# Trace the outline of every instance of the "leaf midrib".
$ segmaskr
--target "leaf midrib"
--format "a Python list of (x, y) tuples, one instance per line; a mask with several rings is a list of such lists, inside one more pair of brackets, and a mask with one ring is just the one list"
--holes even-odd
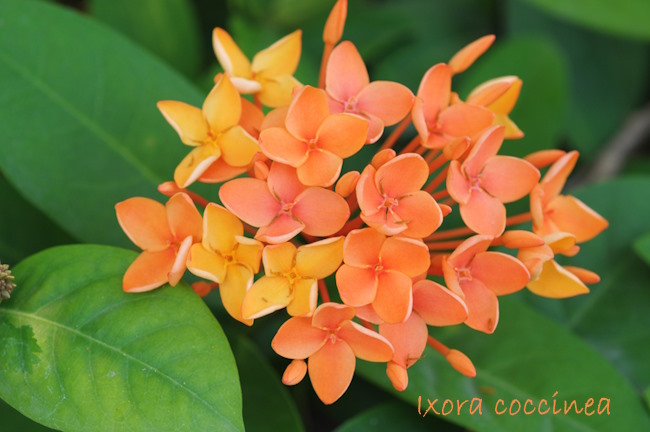
[(160, 376), (164, 378), (190, 395), (195, 399), (199, 401), (211, 411), (219, 416), (231, 426), (231, 431), (236, 429), (230, 420), (222, 414), (219, 410), (188, 387), (179, 382), (172, 377), (166, 374), (155, 367), (119, 349), (89, 335), (79, 331), (73, 328), (37, 315), (21, 311), (5, 309), (0, 309), (0, 313), (14, 315), (29, 321), (29, 320), (40, 321), (48, 325), (59, 328), (72, 334), (79, 336), (108, 350), (121, 355), (129, 360), (139, 364), (148, 368)]

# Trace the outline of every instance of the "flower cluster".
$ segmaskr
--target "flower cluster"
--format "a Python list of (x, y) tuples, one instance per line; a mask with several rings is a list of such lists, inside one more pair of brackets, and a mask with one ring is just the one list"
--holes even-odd
[[(251, 326), (255, 319), (285, 308), (290, 317), (275, 335), (271, 347), (290, 361), (282, 381), (289, 386), (298, 383), (308, 373), (316, 394), (326, 405), (335, 402), (348, 389), (357, 359), (387, 363), (387, 376), (398, 391), (408, 386), (407, 369), (420, 359), (427, 343), (438, 351), (462, 374), (475, 376), (474, 365), (462, 352), (449, 348), (429, 335), (429, 328), (463, 324), (487, 334), (495, 331), (499, 317), (498, 297), (527, 288), (535, 294), (559, 299), (589, 292), (585, 284), (597, 282), (599, 277), (586, 269), (559, 265), (556, 255), (575, 256), (581, 244), (605, 229), (608, 222), (576, 198), (560, 194), (579, 154), (554, 150), (535, 153), (523, 159), (498, 154), (504, 139), (517, 139), (524, 135), (508, 116), (519, 96), (522, 80), (512, 76), (497, 78), (478, 86), (464, 100), (451, 90), (452, 78), (465, 70), (493, 44), (494, 36), (485, 36), (462, 49), (447, 63), (436, 64), (425, 73), (416, 94), (397, 82), (371, 81), (363, 60), (352, 41), (340, 42), (347, 11), (347, 1), (337, 1), (322, 34), (325, 45), (319, 87), (301, 84), (293, 77), (301, 53), (301, 31), (291, 33), (248, 60), (227, 32), (217, 27), (213, 34), (214, 50), (224, 72), (215, 76), (215, 85), (200, 108), (176, 101), (159, 101), (158, 108), (191, 151), (176, 168), (173, 181), (160, 185), (159, 190), (170, 197), (166, 206), (148, 198), (132, 198), (116, 205), (118, 221), (131, 240), (144, 251), (125, 272), (123, 287), (126, 292), (148, 291), (167, 283), (176, 285), (186, 269), (207, 281), (193, 284), (201, 296), (218, 287), (225, 310), (236, 320)], [(343, 172), (344, 161), (366, 146), (379, 147), (363, 170)], [(186, 188), (196, 182), (219, 183), (219, 203), (209, 202)], [(507, 217), (506, 204), (529, 197), (530, 212)], [(465, 226), (442, 229), (447, 215), (457, 211)], [(398, 141), (412, 123), (417, 133), (407, 145)], [(330, 301), (330, 290), (335, 291), (341, 302)], [(533, 221), (530, 229), (512, 227)], [(389, 136), (384, 139), (386, 128), (396, 125)], [(202, 217), (194, 204), (204, 207)]]

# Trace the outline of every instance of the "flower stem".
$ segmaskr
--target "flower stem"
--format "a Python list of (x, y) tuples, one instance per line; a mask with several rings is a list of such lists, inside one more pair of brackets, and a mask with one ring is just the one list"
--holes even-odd
[(328, 290), (324, 280), (320, 279), (319, 281), (318, 279), (318, 286), (321, 298), (324, 303), (330, 302), (330, 298)]
[(407, 129), (411, 122), (411, 116), (407, 116), (406, 118), (401, 121), (388, 137), (379, 150), (383, 150), (388, 148), (392, 148), (395, 143), (401, 136), (406, 129)]

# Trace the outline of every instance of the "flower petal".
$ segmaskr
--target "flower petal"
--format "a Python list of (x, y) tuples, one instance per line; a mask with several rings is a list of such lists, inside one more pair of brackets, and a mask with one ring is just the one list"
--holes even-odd
[(337, 336), (344, 340), (352, 349), (356, 357), (365, 361), (378, 362), (385, 362), (390, 361), (393, 357), (393, 348), (390, 343), (385, 337), (354, 322), (350, 321), (346, 321), (342, 323)]
[(443, 219), (442, 210), (433, 197), (428, 193), (424, 191), (417, 191), (401, 199), (394, 211), (401, 221), (407, 224), (407, 229), (401, 232), (402, 235), (415, 238), (424, 238), (431, 234), (441, 226)]
[(143, 292), (152, 290), (161, 286), (167, 283), (169, 279), (168, 275), (172, 268), (176, 255), (174, 249), (170, 247), (164, 250), (155, 252), (145, 251), (140, 254), (129, 267), (124, 275), (123, 282), (123, 290), (126, 292)]
[(224, 280), (220, 283), (219, 290), (223, 306), (230, 315), (237, 320), (249, 326), (253, 324), (253, 320), (243, 318), (242, 313), (242, 306), (243, 300), (248, 290), (253, 285), (253, 274), (250, 269), (242, 265), (236, 264), (232, 264), (227, 267), (227, 272)]
[[(339, 195), (332, 191), (316, 187), (311, 187), (302, 192), (296, 199), (296, 203), (293, 207), (292, 214), (301, 221), (305, 226), (304, 233), (315, 236), (329, 236), (339, 231), (346, 223), (350, 215), (349, 207), (346, 201)], [(321, 211), (324, 207), (328, 211)]]
[(457, 103), (447, 108), (440, 113), (439, 118), (442, 133), (455, 137), (467, 136), (472, 137), (482, 131), (491, 126), (494, 118), (494, 114), (486, 108), (480, 106), (463, 103)]
[(263, 247), (262, 243), (256, 240), (241, 236), (236, 236), (235, 238), (237, 243), (235, 247), (234, 256), (235, 261), (246, 266), (252, 270), (253, 274), (256, 274), (259, 270)]
[(487, 106), (496, 101), (508, 91), (512, 87), (513, 83), (519, 80), (516, 76), (507, 76), (503, 77), (492, 79), (485, 82), (473, 89), (467, 97), (466, 102), (475, 105)]
[(260, 150), (256, 139), (247, 133), (242, 126), (236, 125), (225, 132), (221, 137), (219, 141), (219, 145), (221, 149), (223, 160), (230, 165), (236, 167), (240, 167), (249, 165), (256, 153)]
[(399, 271), (412, 278), (420, 275), (426, 272), (430, 265), (429, 251), (427, 247), (421, 240), (399, 237), (389, 237), (384, 241), (379, 254), (382, 266), (387, 269)]
[(427, 180), (429, 175), (429, 170), (428, 165), (419, 154), (411, 153), (406, 153), (396, 157), (380, 167), (377, 171), (375, 177), (375, 183), (379, 191), (392, 198), (397, 198), (403, 195), (420, 190)]
[(279, 244), (266, 246), (263, 251), (262, 258), (265, 273), (268, 275), (275, 274), (285, 274), (290, 272), (293, 268), (295, 264), (295, 257), (297, 249), (292, 243), (287, 242)]
[(309, 357), (315, 352), (324, 344), (327, 337), (327, 332), (311, 325), (312, 319), (305, 317), (293, 317), (286, 321), (278, 330), (271, 343), (273, 350), (280, 356), (291, 359), (304, 359)]
[(335, 183), (339, 176), (342, 168), (342, 158), (337, 155), (326, 150), (317, 149), (309, 151), (305, 162), (297, 167), (297, 171), (298, 177), (303, 184), (307, 186), (319, 186), (328, 187)]
[(214, 203), (209, 203), (204, 212), (203, 225), (203, 238), (202, 243), (205, 248), (223, 254), (227, 254), (231, 253), (236, 243), (235, 236), (242, 236), (244, 232), (243, 225), (239, 219), (226, 209)]
[(440, 63), (430, 68), (425, 74), (418, 89), (417, 96), (421, 98), (423, 102), (422, 107), (424, 117), (428, 123), (435, 123), (440, 112), (449, 105), (451, 90), (451, 78), (452, 74), (449, 66), (443, 63)]
[(199, 182), (206, 183), (222, 183), (232, 179), (242, 174), (247, 171), (247, 167), (234, 167), (228, 164), (222, 159), (218, 159), (208, 167), (198, 179)]
[(322, 123), (329, 115), (329, 107), (327, 101), (327, 97), (322, 90), (309, 86), (304, 86), (294, 98), (289, 108), (285, 122), (286, 128), (290, 134), (299, 139), (307, 142), (317, 137), (318, 130)]
[(577, 151), (571, 151), (561, 157), (549, 168), (541, 182), (544, 192), (543, 202), (546, 204), (561, 192), (565, 184), (577, 161), (579, 154)]
[(300, 221), (288, 214), (282, 213), (277, 216), (269, 225), (261, 227), (256, 233), (255, 238), (261, 241), (273, 244), (285, 242), (290, 240), (299, 233), (304, 230), (305, 225)]
[(357, 153), (363, 146), (366, 140), (368, 129), (368, 122), (364, 119), (356, 115), (344, 113), (329, 115), (321, 125), (318, 131), (318, 146), (323, 149), (333, 153), (342, 158), (347, 158)]
[(227, 73), (233, 76), (247, 78), (251, 77), (251, 65), (247, 58), (236, 44), (230, 35), (224, 30), (218, 27), (213, 30), (213, 48), (220, 64)]
[(302, 30), (296, 30), (277, 41), (267, 48), (257, 53), (254, 57), (252, 63), (252, 73), (266, 77), (289, 74), (287, 75), (292, 75), (297, 68), (301, 53), (301, 42)]
[(343, 264), (336, 273), (336, 282), (341, 299), (347, 305), (358, 307), (370, 304), (374, 299), (376, 295), (377, 285), (377, 281), (376, 274), (373, 268), (361, 268)]
[(511, 112), (515, 105), (520, 93), (523, 82), (517, 77), (504, 77), (503, 79), (509, 78), (511, 85), (507, 90), (494, 101), (488, 104), (487, 107), (494, 112), (506, 116)]
[(182, 277), (186, 269), (186, 265), (192, 243), (192, 237), (188, 236), (179, 244), (175, 259), (171, 269), (168, 274), (169, 282), (171, 286), (176, 286)]
[(358, 95), (357, 109), (361, 112), (371, 114), (381, 119), (384, 125), (389, 126), (393, 125), (397, 123), (407, 116), (414, 102), (414, 95), (408, 88), (401, 84), (389, 81), (374, 81), (361, 90)]
[(302, 85), (297, 79), (290, 75), (279, 75), (271, 78), (259, 78), (262, 88), (257, 94), (260, 103), (268, 107), (274, 108), (290, 104), (292, 100), (292, 96), (293, 90)]
[(230, 80), (227, 75), (223, 75), (205, 99), (202, 109), (205, 117), (214, 133), (223, 132), (239, 123), (241, 115), (241, 98), (239, 93)]
[(222, 185), (219, 191), (219, 197), (224, 205), (229, 210), (246, 223), (258, 227), (270, 224), (271, 222), (281, 210), (281, 205), (273, 196), (270, 192), (266, 182), (261, 180), (249, 178), (241, 178), (232, 180)]
[(446, 187), (452, 199), (461, 204), (467, 204), (470, 197), (471, 186), (469, 181), (462, 171), (460, 162), (453, 160), (450, 163), (446, 181)]
[(244, 298), (242, 305), (242, 316), (246, 319), (255, 319), (269, 314), (285, 307), (291, 302), (293, 295), (289, 282), (285, 277), (279, 277), (266, 275), (256, 281), (251, 287)]
[(379, 325), (379, 333), (392, 344), (394, 351), (394, 355), (392, 361), (405, 368), (409, 367), (421, 357), (427, 344), (428, 332), (427, 326), (423, 319), (416, 313), (412, 313), (408, 319), (403, 323), (389, 324), (385, 323)]
[(608, 221), (578, 199), (572, 196), (558, 196), (549, 203), (546, 209), (546, 217), (561, 231), (573, 234), (576, 238), (576, 243), (581, 243), (589, 240), (593, 238), (608, 227)]
[(267, 180), (268, 184), (268, 189), (281, 201), (285, 203), (293, 203), (300, 194), (308, 188), (302, 184), (298, 178), (296, 169), (288, 165), (276, 162), (273, 162), (270, 168)]
[(343, 341), (332, 342), (328, 340), (319, 350), (309, 357), (308, 364), (308, 371), (313, 388), (317, 395), (324, 404), (328, 405), (333, 403), (341, 397), (350, 385), (354, 372), (356, 362), (354, 354), (348, 344)]
[(375, 267), (379, 261), (379, 254), (382, 246), (387, 237), (374, 229), (370, 228), (352, 230), (347, 236), (344, 245), (344, 262), (349, 265), (360, 267), (369, 266)]
[(465, 296), (465, 301), (468, 311), (468, 317), (465, 324), (474, 329), (489, 334), (493, 333), (498, 323), (499, 314), (498, 301), (495, 293), (488, 289), (480, 282), (476, 280), (462, 282), (462, 289)]
[(189, 236), (192, 236), (192, 242), (200, 242), (202, 237), (203, 223), (201, 216), (190, 197), (184, 193), (177, 193), (170, 198), (166, 204), (167, 217), (172, 235), (179, 241)]
[(402, 322), (407, 319), (412, 309), (412, 282), (410, 278), (402, 273), (397, 271), (384, 271), (378, 276), (377, 293), (372, 303), (373, 307), (379, 316), (387, 323), (397, 323)]
[(495, 35), (486, 35), (472, 42), (456, 53), (448, 63), (454, 74), (461, 73), (471, 66), (477, 58), (481, 56), (491, 45), (495, 39)]
[(142, 249), (155, 251), (166, 249), (170, 244), (172, 237), (168, 222), (166, 209), (164, 205), (152, 199), (140, 197), (134, 197), (116, 204), (115, 208), (118, 221), (122, 229), (132, 242)]
[(307, 277), (315, 279), (323, 279), (334, 273), (340, 267), (343, 257), (344, 236), (325, 239), (309, 244), (301, 246), (297, 249), (295, 259), (295, 270), (303, 277)]
[(182, 102), (166, 100), (157, 102), (158, 108), (168, 122), (176, 131), (179, 135), (183, 143), (194, 146), (200, 145), (208, 139), (208, 125), (200, 109)]
[(467, 176), (473, 177), (478, 176), (486, 161), (496, 155), (502, 144), (504, 137), (504, 128), (501, 126), (493, 126), (483, 133), (470, 152), (462, 166)]
[(483, 167), (481, 179), (481, 187), (491, 195), (497, 198), (504, 203), (513, 202), (527, 195), (537, 183), (540, 177), (540, 173), (533, 165), (523, 159), (509, 156), (496, 156), (487, 160)]
[(368, 123), (368, 129), (365, 144), (371, 144), (379, 140), (383, 134), (384, 130), (384, 123), (380, 118), (369, 113), (361, 113), (362, 117), (366, 119)]
[(295, 281), (292, 288), (293, 294), (293, 298), (287, 306), (287, 312), (292, 316), (311, 316), (316, 308), (318, 296), (317, 281), (311, 278), (303, 278)]
[(275, 161), (295, 167), (302, 165), (306, 160), (308, 153), (308, 147), (306, 142), (297, 139), (290, 134), (286, 129), (277, 127), (273, 127), (265, 129), (261, 132), (259, 141), (261, 150), (266, 156)]
[(336, 330), (342, 322), (350, 320), (354, 318), (355, 312), (354, 308), (345, 305), (329, 302), (320, 305), (316, 310), (313, 317), (312, 324), (317, 327), (330, 330)]
[(331, 54), (327, 65), (326, 76), (326, 88), (328, 93), (334, 98), (340, 101), (346, 101), (352, 97), (357, 95), (365, 86), (369, 84), (369, 78), (367, 70), (362, 58), (353, 43), (349, 41), (344, 41), (335, 47)]
[(565, 269), (553, 260), (548, 260), (543, 265), (542, 270), (537, 280), (528, 283), (527, 288), (534, 293), (540, 296), (551, 298), (566, 298), (578, 295), (589, 293), (589, 289), (582, 283), (578, 277)]
[(477, 233), (496, 237), (501, 235), (505, 229), (506, 221), (506, 210), (504, 205), (497, 199), (491, 196), (479, 188), (480, 189), (472, 189), (470, 197), (466, 204), (460, 204), (460, 213), (463, 220), (468, 227)]
[(464, 322), (468, 316), (468, 310), (463, 300), (457, 295), (438, 283), (428, 280), (422, 280), (415, 283), (413, 287), (413, 308), (422, 318), (428, 325), (437, 326), (445, 326), (458, 324)]
[(216, 253), (207, 249), (201, 244), (194, 244), (191, 248), (187, 263), (187, 268), (195, 275), (218, 283), (223, 281), (226, 275), (226, 260), (218, 253)]
[(357, 199), (359, 206), (363, 213), (370, 215), (377, 213), (380, 209), (384, 208), (384, 198), (381, 194), (374, 181), (376, 172), (376, 169), (369, 164), (363, 171), (357, 183), (356, 190)]
[(489, 289), (499, 296), (513, 293), (524, 288), (530, 279), (530, 275), (527, 269), (523, 263), (517, 259), (509, 255), (498, 252), (481, 252), (476, 255), (472, 261), (471, 266), (471, 272), (472, 276), (479, 280)]
[(202, 145), (193, 149), (181, 162), (176, 168), (174, 174), (174, 179), (177, 185), (181, 188), (185, 188), (196, 181), (210, 166), (214, 162), (219, 158), (221, 153), (219, 148), (211, 145)]

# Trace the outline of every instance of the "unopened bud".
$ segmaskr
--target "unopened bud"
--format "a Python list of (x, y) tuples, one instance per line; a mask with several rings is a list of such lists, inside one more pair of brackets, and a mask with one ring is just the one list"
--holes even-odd
[(334, 46), (339, 42), (342, 37), (347, 14), (347, 0), (338, 0), (332, 9), (325, 25), (323, 33), (323, 40), (326, 44)]
[(406, 369), (400, 365), (392, 361), (387, 363), (386, 373), (394, 388), (398, 391), (403, 391), (407, 388), (408, 384), (408, 375)]
[(0, 302), (3, 300), (9, 299), (11, 294), (15, 287), (14, 278), (11, 274), (11, 272), (8, 265), (0, 263)]
[(303, 360), (296, 359), (291, 362), (287, 367), (282, 377), (282, 381), (285, 385), (292, 386), (300, 383), (306, 374), (307, 370), (307, 363)]
[(452, 367), (465, 376), (472, 378), (476, 376), (476, 370), (471, 360), (463, 353), (455, 349), (450, 349), (445, 357)]

